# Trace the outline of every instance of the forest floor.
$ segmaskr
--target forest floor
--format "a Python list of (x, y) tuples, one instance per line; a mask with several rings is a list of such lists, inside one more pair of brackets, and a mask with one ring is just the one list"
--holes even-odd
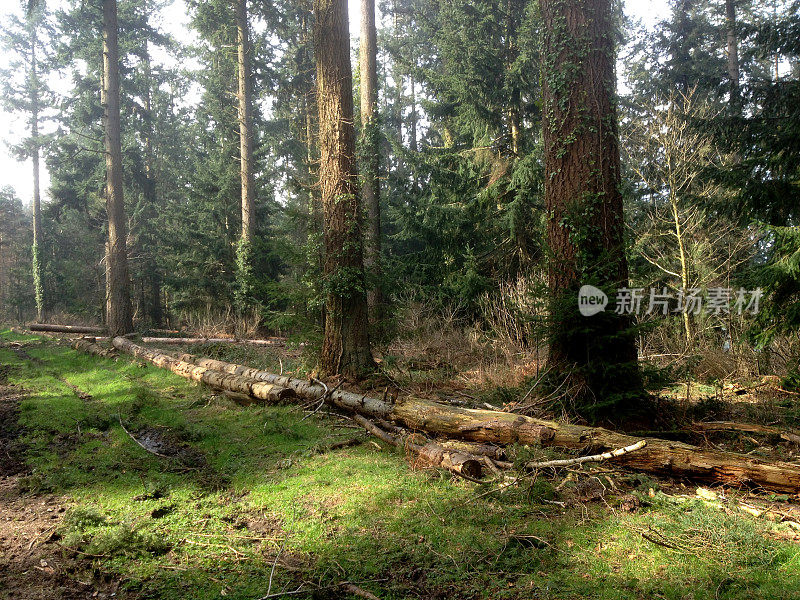
[[(348, 582), (381, 598), (584, 599), (640, 598), (703, 599), (800, 598), (800, 535), (788, 525), (734, 509), (738, 500), (796, 519), (799, 499), (741, 490), (705, 489), (683, 482), (657, 480), (604, 465), (592, 472), (528, 477), (505, 490), (474, 484), (435, 470), (416, 469), (402, 453), (374, 441), (345, 419), (320, 411), (310, 416), (298, 407), (243, 407), (169, 372), (125, 358), (116, 361), (89, 356), (52, 341), (0, 330), (0, 598), (254, 599), (297, 590), (290, 598), (350, 598), (340, 583)], [(241, 349), (226, 358), (266, 368), (297, 369), (297, 357), (272, 351)], [(519, 456), (553, 456), (552, 450), (520, 448)], [(761, 449), (793, 458), (786, 447), (770, 448)], [(745, 444), (725, 438), (717, 443)]]

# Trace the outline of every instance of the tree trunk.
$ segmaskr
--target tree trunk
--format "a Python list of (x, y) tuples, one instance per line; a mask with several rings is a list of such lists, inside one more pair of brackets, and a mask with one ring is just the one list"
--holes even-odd
[(238, 108), (240, 139), (241, 212), (241, 237), (237, 256), (238, 265), (239, 303), (241, 309), (252, 302), (250, 280), (252, 276), (252, 245), (255, 227), (255, 201), (253, 152), (254, 140), (252, 109), (251, 64), (251, 53), (247, 5), (247, 0), (236, 0), (235, 11), (237, 31), (238, 73)]
[[(154, 132), (152, 98), (152, 76), (151, 61), (147, 43), (145, 40), (144, 55), (144, 73), (146, 82), (145, 99), (145, 175), (146, 179), (145, 192), (145, 198), (151, 209), (151, 215), (157, 214), (158, 210), (157, 204), (158, 198), (156, 185), (155, 162), (153, 144)], [(143, 293), (146, 303), (143, 308), (149, 316), (152, 325), (159, 327), (163, 324), (163, 311), (161, 297), (161, 274), (155, 255), (157, 248), (151, 246), (144, 250), (147, 258), (146, 265), (146, 278), (149, 289), (149, 302), (147, 293)], [(144, 226), (154, 229), (155, 223), (151, 222)]]
[(42, 245), (40, 183), (40, 157), (39, 116), (40, 108), (38, 63), (36, 51), (38, 41), (35, 27), (31, 31), (30, 50), (30, 95), (31, 117), (30, 125), (31, 129), (33, 180), (32, 214), (33, 228), (32, 259), (32, 269), (37, 315), (37, 321), (41, 323), (44, 319), (44, 300), (41, 259)]
[(119, 61), (118, 47), (117, 0), (104, 0), (103, 7), (104, 20), (103, 25), (103, 91), (106, 169), (106, 206), (108, 217), (108, 239), (106, 260), (107, 286), (107, 299), (106, 322), (111, 335), (120, 335), (133, 331), (132, 313), (127, 255), (127, 227), (124, 205), (121, 142)]
[(323, 347), (319, 366), (322, 373), (359, 377), (374, 369), (374, 362), (370, 352), (361, 237), (360, 206), (355, 151), (355, 134), (353, 120), (352, 74), (350, 65), (347, 2), (343, 0), (314, 0), (314, 43), (317, 78), (317, 98), (319, 114), (320, 184), (324, 215), (325, 276), (327, 291)]
[(741, 112), (740, 71), (738, 53), (738, 35), (736, 29), (736, 0), (725, 0), (726, 18), (727, 40), (727, 65), (730, 90), (730, 95), (729, 102), (731, 114), (738, 116)]
[(552, 256), (549, 266), (549, 285), (552, 296), (549, 364), (555, 373), (574, 380), (578, 391), (572, 400), (577, 408), (591, 409), (588, 403), (620, 408), (640, 390), (634, 337), (625, 333), (629, 320), (609, 311), (585, 318), (578, 312), (577, 293), (582, 285), (594, 285), (613, 297), (617, 287), (627, 287), (628, 274), (623, 237), (623, 208), (620, 190), (620, 163), (614, 95), (615, 83), (614, 43), (611, 0), (541, 0), (544, 30), (543, 89), (544, 94), (543, 127), (545, 151), (545, 201), (548, 214), (547, 235)]
[(367, 297), (370, 314), (374, 317), (379, 313), (379, 307), (382, 301), (380, 280), (381, 274), (381, 222), (379, 177), (380, 161), (380, 129), (377, 120), (377, 37), (375, 21), (375, 0), (361, 0), (360, 65), (360, 79), (363, 162), (362, 195), (367, 213), (364, 262), (367, 273), (374, 278), (374, 285), (370, 286)]
[[(674, 231), (678, 246), (679, 254), (681, 285), (685, 294), (690, 288), (690, 281), (689, 264), (686, 249), (685, 237), (680, 218), (680, 210), (674, 184), (670, 184), (670, 202), (673, 219)], [(686, 340), (686, 349), (690, 348), (695, 336), (695, 331), (694, 322), (689, 310), (683, 310), (682, 314), (684, 329)]]

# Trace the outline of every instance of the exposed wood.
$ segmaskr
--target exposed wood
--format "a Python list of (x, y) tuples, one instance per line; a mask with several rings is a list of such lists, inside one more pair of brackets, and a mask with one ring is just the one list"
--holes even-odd
[[(336, 390), (329, 394), (328, 401), (340, 408), (363, 415), (391, 420), (410, 429), (434, 435), (490, 444), (524, 444), (561, 447), (596, 454), (636, 445), (642, 439), (601, 428), (553, 422), (506, 412), (455, 407), (415, 398), (402, 399), (393, 404), (382, 399)], [(684, 443), (645, 437), (646, 446), (618, 457), (618, 464), (636, 470), (662, 475), (710, 482), (759, 487), (774, 491), (793, 493), (800, 492), (800, 465), (783, 462), (770, 462), (746, 455), (705, 449)], [(301, 397), (320, 400), (327, 391), (323, 385), (268, 373), (240, 365), (182, 354), (178, 358), (139, 346), (119, 336), (113, 342), (118, 349), (166, 368), (174, 367), (178, 374), (200, 380), (204, 377), (218, 386), (240, 391), (231, 387), (241, 380), (291, 389)]]
[[(484, 442), (534, 444), (565, 447), (582, 451), (601, 452), (629, 446), (639, 441), (638, 438), (600, 428), (552, 422), (503, 412), (449, 407), (418, 399), (409, 399), (395, 404), (391, 417), (408, 427), (430, 433)], [(771, 462), (736, 453), (708, 450), (688, 444), (654, 438), (645, 438), (647, 446), (638, 451), (619, 457), (618, 464), (632, 469), (665, 476), (680, 477), (701, 481), (760, 487), (768, 490), (792, 493), (800, 492), (800, 465), (783, 462)]]
[(252, 339), (224, 338), (188, 338), (166, 337), (143, 337), (141, 342), (146, 343), (174, 345), (186, 345), (212, 343), (223, 343), (242, 344), (260, 346), (284, 346), (286, 342), (285, 338), (262, 339), (250, 340)]
[[(273, 374), (265, 371), (245, 366), (183, 353), (170, 353), (178, 359), (215, 370), (251, 378), (289, 388), (295, 391), (300, 397), (310, 400), (318, 400), (329, 391), (323, 385), (306, 380), (302, 380), (286, 376)], [(384, 400), (371, 397), (361, 394), (337, 389), (330, 392), (328, 397), (331, 404), (343, 409), (373, 417), (386, 418), (391, 414), (392, 404)]]
[(48, 324), (34, 323), (27, 326), (31, 331), (44, 332), (69, 333), (82, 334), (102, 334), (106, 332), (105, 327), (87, 326), (80, 326), (64, 325)]

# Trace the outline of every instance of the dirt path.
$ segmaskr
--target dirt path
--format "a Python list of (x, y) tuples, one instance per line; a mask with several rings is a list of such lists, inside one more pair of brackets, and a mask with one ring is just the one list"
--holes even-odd
[(26, 476), (31, 473), (25, 462), (25, 448), (20, 439), (24, 433), (18, 423), (20, 402), (25, 396), (24, 390), (6, 383), (7, 373), (0, 364), (0, 600), (62, 600), (115, 597), (119, 582), (93, 577), (91, 562), (71, 559), (59, 544), (57, 530), (66, 511), (68, 500), (63, 497), (35, 494), (26, 491)]

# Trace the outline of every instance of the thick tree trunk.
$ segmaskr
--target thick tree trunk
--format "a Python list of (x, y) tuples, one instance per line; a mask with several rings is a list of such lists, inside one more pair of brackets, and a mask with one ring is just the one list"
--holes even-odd
[(362, 126), (363, 172), (362, 195), (367, 214), (364, 261), (366, 270), (374, 279), (374, 284), (368, 291), (367, 297), (370, 314), (374, 317), (379, 313), (379, 307), (382, 301), (380, 284), (381, 268), (380, 256), (381, 252), (381, 222), (379, 177), (380, 161), (380, 129), (377, 120), (377, 37), (375, 21), (375, 0), (361, 0), (360, 63), (360, 105)]
[(409, 398), (392, 403), (385, 400), (339, 390), (330, 391), (322, 385), (272, 374), (240, 365), (182, 354), (169, 355), (139, 346), (122, 337), (112, 340), (117, 349), (187, 377), (236, 392), (244, 393), (255, 388), (253, 381), (289, 390), (306, 399), (324, 399), (339, 408), (372, 418), (389, 419), (410, 429), (444, 437), (489, 444), (522, 444), (563, 447), (591, 454), (632, 446), (644, 439), (647, 446), (614, 459), (617, 463), (632, 469), (661, 475), (735, 485), (752, 485), (779, 492), (800, 493), (800, 465), (781, 462), (768, 462), (745, 455), (703, 449), (693, 445), (653, 438), (634, 437), (600, 428), (559, 423), (506, 412), (462, 408), (414, 398)]
[(324, 271), (328, 292), (326, 296), (324, 338), (319, 366), (321, 373), (360, 377), (374, 369), (374, 362), (370, 351), (362, 251), (359, 192), (357, 178), (353, 116), (352, 74), (350, 65), (347, 2), (343, 0), (314, 0), (314, 41), (317, 81), (317, 98), (319, 114), (320, 184), (324, 214), (324, 240), (325, 252)]
[(133, 331), (129, 275), (127, 257), (127, 227), (124, 205), (121, 141), (119, 60), (118, 47), (117, 0), (104, 0), (103, 5), (103, 93), (106, 166), (106, 206), (108, 217), (108, 239), (106, 261), (107, 285), (106, 322), (111, 335), (120, 335)]
[(627, 286), (628, 274), (623, 241), (623, 208), (620, 190), (620, 164), (614, 91), (614, 47), (611, 0), (568, 1), (560, 0), (541, 0), (544, 31), (543, 88), (544, 93), (545, 201), (548, 214), (547, 235), (552, 255), (549, 266), (552, 322), (549, 361), (552, 372), (574, 380), (582, 390), (573, 400), (579, 409), (596, 402), (621, 408), (631, 391), (638, 391), (640, 383), (636, 366), (636, 350), (633, 336), (625, 334), (629, 321), (610, 310), (587, 318), (579, 314), (577, 296), (581, 285), (594, 285), (613, 297), (617, 288)]
[(253, 148), (254, 142), (251, 75), (251, 52), (247, 4), (247, 0), (236, 0), (235, 11), (237, 30), (238, 78), (238, 108), (240, 139), (241, 214), (241, 236), (238, 252), (239, 303), (241, 309), (252, 302), (250, 281), (252, 274), (252, 245), (255, 228), (255, 201)]

